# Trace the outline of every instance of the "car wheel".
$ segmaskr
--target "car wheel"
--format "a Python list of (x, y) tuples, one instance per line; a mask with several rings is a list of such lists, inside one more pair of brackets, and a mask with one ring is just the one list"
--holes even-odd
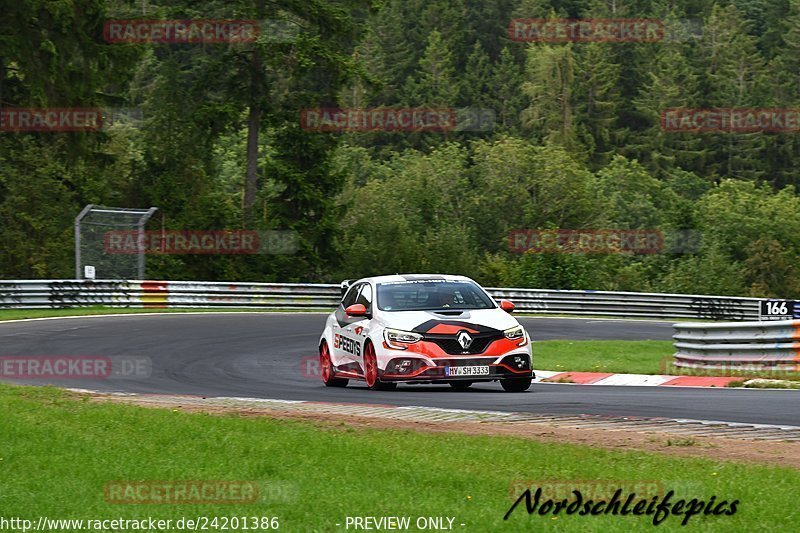
[(348, 379), (336, 378), (327, 343), (323, 342), (320, 347), (320, 372), (323, 383), (329, 387), (346, 387), (348, 383)]
[(505, 379), (501, 380), (501, 385), (504, 390), (508, 392), (522, 392), (528, 390), (530, 387), (532, 382), (532, 378), (524, 378), (520, 379), (518, 378), (516, 379)]
[(452, 381), (448, 383), (451, 387), (457, 391), (466, 391), (473, 383), (474, 382), (468, 381)]
[(369, 342), (365, 344), (364, 351), (364, 376), (368, 388), (372, 390), (392, 390), (396, 389), (397, 384), (382, 382), (379, 377), (377, 358), (375, 352), (374, 346)]

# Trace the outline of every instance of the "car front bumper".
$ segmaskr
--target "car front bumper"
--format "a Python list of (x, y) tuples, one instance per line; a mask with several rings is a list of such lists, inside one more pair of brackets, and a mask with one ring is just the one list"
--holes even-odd
[[(453, 357), (438, 359), (415, 358), (411, 354), (396, 356), (387, 363), (380, 376), (381, 381), (431, 383), (457, 381), (493, 381), (501, 379), (518, 379), (533, 378), (534, 374), (531, 365), (531, 359), (530, 354), (523, 352), (509, 354), (501, 357), (467, 357), (461, 358)], [(404, 361), (412, 361), (407, 365), (399, 365)]]

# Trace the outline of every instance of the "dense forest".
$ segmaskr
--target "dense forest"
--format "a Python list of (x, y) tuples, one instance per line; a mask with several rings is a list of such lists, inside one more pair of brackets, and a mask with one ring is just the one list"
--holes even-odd
[[(674, 292), (787, 297), (800, 296), (800, 168), (800, 131), (673, 132), (662, 128), (661, 111), (671, 108), (800, 108), (800, 0), (564, 0), (207, 0), (0, 0), (0, 107), (5, 108), (98, 108), (118, 111), (99, 131), (58, 132), (0, 131), (0, 278), (73, 277), (73, 219), (85, 204), (159, 208), (148, 229), (197, 230), (244, 229), (293, 231), (299, 236), (297, 253), (246, 255), (151, 255), (146, 259), (149, 279), (171, 279), (328, 282), (374, 274), (423, 271), (466, 274), (489, 286)], [(334, 108), (471, 108), (491, 111), (492, 127), (461, 131), (314, 131), (300, 125), (303, 109)], [(654, 229), (699, 235), (697, 246), (654, 253), (517, 253), (509, 247), (509, 233), (516, 229)], [(104, 24), (110, 19), (224, 19), (269, 21), (254, 41), (219, 43), (113, 43), (104, 38)], [(655, 42), (523, 42), (510, 37), (511, 20), (528, 19), (658, 19), (671, 30)]]

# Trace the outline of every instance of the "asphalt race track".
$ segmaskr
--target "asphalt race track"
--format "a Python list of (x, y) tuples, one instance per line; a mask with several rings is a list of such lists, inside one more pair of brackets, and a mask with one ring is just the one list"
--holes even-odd
[[(800, 390), (716, 389), (693, 388), (584, 386), (561, 384), (536, 384), (526, 393), (504, 393), (497, 383), (475, 385), (469, 392), (453, 392), (449, 386), (403, 385), (393, 392), (368, 391), (358, 382), (345, 389), (325, 388), (315, 373), (317, 341), (324, 323), (325, 314), (219, 313), (144, 315), (10, 322), (0, 324), (0, 356), (122, 356), (148, 358), (152, 365), (151, 375), (125, 378), (69, 380), (57, 379), (49, 382), (61, 386), (107, 391), (280, 399), (527, 412), (543, 414), (587, 414), (681, 418), (767, 424), (800, 425), (800, 411), (794, 405), (800, 401)], [(543, 318), (519, 318), (535, 340), (556, 339), (670, 339), (672, 330), (670, 322)], [(45, 382), (28, 380), (32, 385)]]

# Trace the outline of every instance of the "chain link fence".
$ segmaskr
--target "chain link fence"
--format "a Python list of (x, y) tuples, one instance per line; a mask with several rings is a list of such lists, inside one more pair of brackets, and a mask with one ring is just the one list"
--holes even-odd
[[(132, 230), (143, 234), (145, 225), (158, 208), (140, 209), (97, 206), (89, 203), (75, 219), (75, 255), (76, 279), (96, 278), (109, 279), (145, 279), (145, 252), (143, 248), (128, 254), (109, 254), (106, 248), (106, 237), (109, 231)], [(85, 267), (91, 267), (88, 271)]]

